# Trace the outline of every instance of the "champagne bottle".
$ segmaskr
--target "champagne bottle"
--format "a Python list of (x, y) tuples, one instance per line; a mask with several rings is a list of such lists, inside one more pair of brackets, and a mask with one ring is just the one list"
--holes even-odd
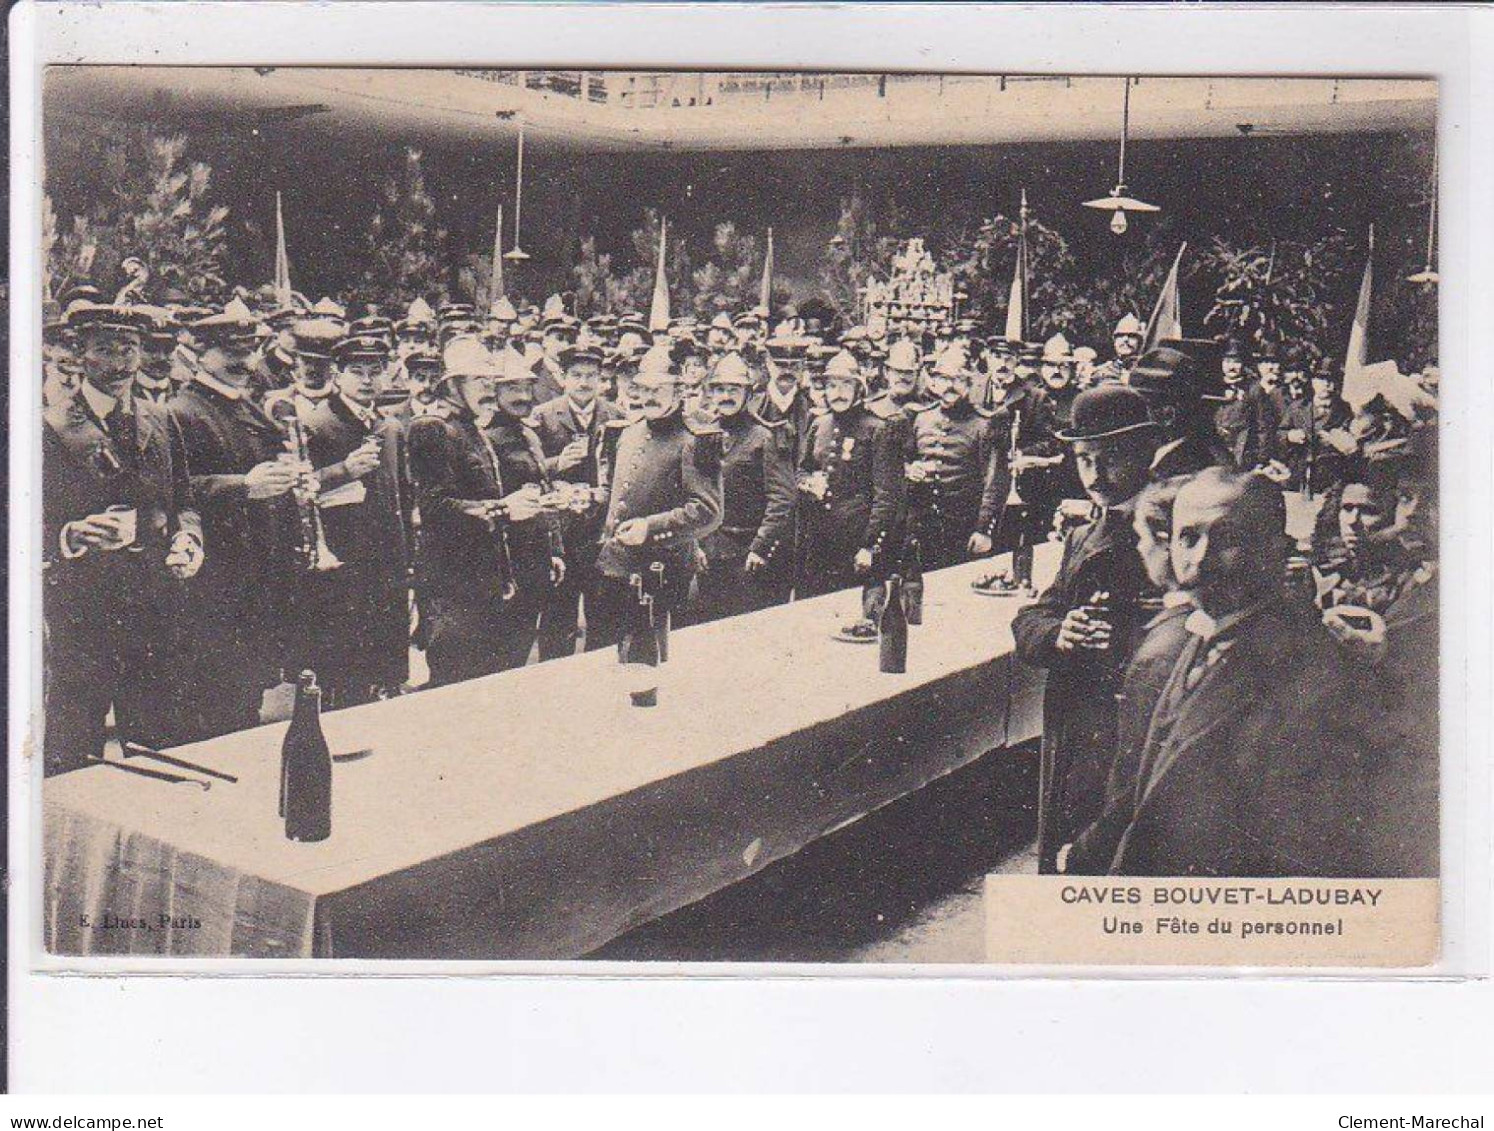
[(906, 577), (903, 590), (906, 618), (909, 625), (922, 625), (924, 585), (921, 557), (921, 546), (916, 538), (908, 543), (907, 558), (905, 563)]
[(284, 819), (287, 839), (311, 843), (327, 839), (331, 831), (332, 764), (330, 750), (320, 725), (321, 694), (314, 671), (304, 670), (299, 677), (293, 714), (282, 745), (281, 815)]
[(619, 660), (626, 668), (630, 701), (637, 707), (656, 707), (658, 700), (657, 667), (661, 661), (658, 632), (654, 616), (654, 598), (645, 589), (642, 577), (634, 573), (630, 580), (637, 604), (630, 628), (619, 643)]
[(885, 673), (901, 673), (906, 671), (908, 640), (908, 623), (904, 603), (903, 581), (901, 575), (895, 574), (888, 579), (885, 599), (878, 624), (880, 653), (880, 670)]
[(650, 564), (651, 585), (649, 592), (651, 596), (650, 615), (655, 627), (657, 643), (658, 664), (667, 663), (669, 658), (669, 641), (670, 617), (667, 610), (659, 611), (663, 594), (665, 569), (664, 563), (656, 561)]
[(1025, 592), (1033, 591), (1033, 577), (1034, 551), (1025, 522), (1024, 514), (1024, 524), (1018, 536), (1018, 542), (1012, 553), (1012, 571), (1014, 587)]

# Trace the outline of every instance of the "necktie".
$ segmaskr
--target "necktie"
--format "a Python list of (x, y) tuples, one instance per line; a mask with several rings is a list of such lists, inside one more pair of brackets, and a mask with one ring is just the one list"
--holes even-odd
[(115, 405), (106, 418), (104, 424), (120, 461), (129, 469), (137, 465), (136, 428), (133, 410), (121, 402)]

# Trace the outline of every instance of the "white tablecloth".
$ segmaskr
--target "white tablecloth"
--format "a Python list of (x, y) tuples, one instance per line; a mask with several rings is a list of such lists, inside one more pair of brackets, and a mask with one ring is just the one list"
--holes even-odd
[[(45, 782), (46, 946), (52, 953), (451, 958), (563, 958), (581, 955), (633, 927), (710, 894), (993, 749), (1035, 737), (1040, 731), (1041, 676), (1013, 661), (1010, 622), (1021, 601), (980, 596), (968, 584), (992, 563), (976, 562), (927, 575), (924, 625), (912, 629), (907, 673), (879, 674), (877, 647), (832, 641), (833, 628), (858, 611), (859, 593), (836, 594), (673, 633), (656, 709), (630, 706), (613, 651), (591, 653), (323, 716), (333, 753), (372, 748), (371, 756), (335, 766), (332, 837), (315, 845), (287, 841), (277, 814), (279, 751), (286, 723), (261, 727), (176, 750), (180, 756), (239, 776), (206, 792), (98, 767)], [(1057, 545), (1038, 554), (1039, 581), (1057, 569)]]

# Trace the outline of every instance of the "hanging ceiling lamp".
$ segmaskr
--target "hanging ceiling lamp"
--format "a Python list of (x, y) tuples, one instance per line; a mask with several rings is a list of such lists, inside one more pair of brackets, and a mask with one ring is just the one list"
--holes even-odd
[(522, 250), (520, 239), (521, 207), (523, 179), (524, 147), (524, 129), (522, 121), (519, 126), (517, 149), (517, 164), (514, 208), (515, 222), (514, 247), (502, 256), (505, 260), (516, 263), (530, 260), (530, 255)]
[(1431, 178), (1426, 262), (1424, 269), (1407, 277), (1407, 281), (1428, 286), (1439, 284), (1439, 274), (1434, 268), (1434, 263), (1438, 182), (1438, 155), (1435, 147)]
[(1123, 80), (1124, 86), (1123, 110), (1117, 182), (1107, 196), (1085, 202), (1083, 206), (1112, 213), (1110, 230), (1117, 235), (1124, 234), (1128, 227), (1127, 212), (1159, 212), (1161, 207), (1128, 196), (1125, 180), (1125, 164), (1129, 127), (1129, 105), (1131, 78), (1126, 76)]

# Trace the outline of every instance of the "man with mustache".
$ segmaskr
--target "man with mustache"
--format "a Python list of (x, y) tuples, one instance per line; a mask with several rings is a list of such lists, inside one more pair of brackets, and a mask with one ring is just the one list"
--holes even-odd
[(174, 451), (165, 408), (138, 395), (141, 322), (128, 307), (74, 302), (67, 319), (76, 340), (82, 379), (76, 391), (45, 409), (42, 438), (43, 610), (45, 625), (44, 761), (47, 775), (79, 767), (104, 754), (106, 718), (112, 708), (119, 738), (153, 745), (174, 740), (175, 657), (166, 611), (176, 603), (176, 583), (192, 577), (205, 561), (201, 523), (190, 502), (185, 474)]
[(1198, 606), (1185, 623), (1189, 636), (1159, 697), (1140, 756), (1133, 807), (1109, 870), (1113, 874), (1163, 876), (1366, 876), (1394, 874), (1395, 865), (1370, 848), (1378, 822), (1368, 781), (1383, 760), (1380, 735), (1394, 738), (1372, 697), (1363, 695), (1363, 676), (1339, 653), (1327, 631), (1286, 594), (1282, 583), (1289, 549), (1281, 491), (1262, 476), (1210, 467), (1181, 488), (1174, 503), (1171, 557), (1176, 580)]
[(257, 725), (263, 690), (278, 683), (290, 659), (288, 644), (294, 622), (302, 537), (296, 496), (315, 490), (311, 465), (290, 458), (286, 428), (267, 414), (268, 378), (262, 364), (263, 328), (245, 304), (235, 297), (220, 312), (192, 322), (188, 329), (200, 349), (200, 371), (171, 403), (169, 411), (195, 501), (201, 514), (208, 559), (189, 587), (183, 638), (192, 680), (190, 738), (200, 738)]
[(825, 414), (815, 417), (798, 469), (804, 535), (802, 596), (816, 596), (859, 585), (863, 586), (863, 618), (846, 631), (870, 639), (876, 637), (875, 616), (880, 606), (877, 598), (900, 553), (900, 531), (904, 520), (906, 494), (901, 414), (885, 408), (880, 413), (867, 407), (865, 377), (851, 354), (842, 351), (830, 359), (825, 371)]
[(754, 611), (787, 599), (794, 545), (793, 529), (796, 492), (792, 460), (777, 432), (787, 424), (771, 426), (758, 419), (748, 406), (753, 384), (751, 371), (739, 353), (730, 352), (718, 359), (705, 385), (706, 404), (721, 432), (722, 454), (723, 519), (720, 527), (702, 539), (703, 563), (696, 600), (683, 611), (692, 623)]
[(555, 526), (540, 499), (548, 481), (538, 440), (523, 422), (533, 408), (534, 374), (516, 355), (500, 360), (473, 335), (452, 338), (443, 351), (443, 372), (439, 390), (449, 403), (447, 414), (417, 417), (409, 426), (409, 458), (422, 525), (417, 562), (416, 587), (432, 682), (441, 685), (523, 665), (535, 641), (539, 613), (552, 583), (562, 575), (563, 567)]
[(1117, 743), (1117, 690), (1150, 613), (1145, 601), (1156, 596), (1137, 550), (1137, 536), (1132, 524), (1134, 500), (1146, 483), (1160, 434), (1140, 393), (1111, 381), (1076, 396), (1071, 426), (1057, 437), (1070, 446), (1084, 491), (1100, 510), (1100, 517), (1069, 532), (1057, 578), (1036, 602), (1018, 613), (1012, 625), (1018, 659), (1047, 670), (1039, 797), (1039, 867), (1042, 872), (1054, 872), (1058, 850), (1102, 813), (1106, 784)]
[(936, 569), (990, 553), (1009, 485), (1003, 431), (995, 420), (979, 414), (970, 401), (973, 367), (963, 346), (956, 344), (943, 351), (926, 380), (927, 391), (938, 402), (913, 418), (906, 469), (910, 507), (910, 530), (927, 568)]
[(597, 566), (600, 575), (597, 617), (607, 640), (617, 640), (639, 629), (639, 604), (632, 582), (636, 576), (653, 596), (655, 621), (667, 623), (670, 613), (685, 601), (699, 564), (699, 540), (719, 527), (722, 516), (721, 441), (719, 429), (684, 414), (680, 377), (667, 344), (652, 346), (641, 358), (633, 384), (639, 416), (620, 430), (614, 450), (600, 473), (606, 508)]
[[(547, 473), (555, 480), (597, 488), (604, 438), (617, 431), (612, 425), (623, 420), (623, 410), (600, 394), (603, 353), (592, 341), (583, 341), (562, 351), (564, 394), (538, 405), (531, 421), (545, 455)], [(566, 565), (564, 580), (554, 588), (540, 622), (540, 659), (550, 659), (574, 653), (579, 632), (580, 612), (584, 600), (589, 623), (596, 600), (597, 578), (595, 568), (603, 515), (597, 507), (586, 512), (569, 514), (561, 519)], [(609, 645), (599, 626), (588, 623), (586, 650)]]

